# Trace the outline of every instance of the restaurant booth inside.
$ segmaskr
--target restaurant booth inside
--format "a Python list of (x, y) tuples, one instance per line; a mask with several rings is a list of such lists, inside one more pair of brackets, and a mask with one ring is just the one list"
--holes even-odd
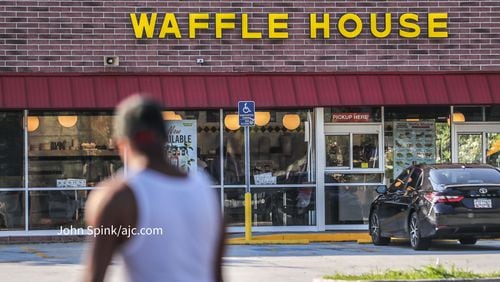
[[(376, 195), (375, 188), (382, 184), (388, 184), (407, 166), (423, 163), (484, 163), (500, 168), (500, 75), (493, 73), (454, 73), (446, 74), (406, 73), (360, 74), (354, 74), (127, 74), (25, 74), (5, 75), (0, 80), (0, 236), (57, 234), (61, 227), (84, 227), (85, 201), (98, 183), (120, 171), (126, 172), (113, 141), (113, 108), (123, 98), (134, 93), (146, 93), (163, 103), (165, 124), (173, 121), (191, 125), (194, 140), (167, 158), (170, 163), (179, 165), (183, 150), (189, 152), (190, 173), (207, 173), (212, 180), (212, 188), (218, 194), (229, 232), (243, 232), (244, 221), (245, 163), (250, 165), (250, 185), (252, 197), (252, 223), (254, 232), (293, 231), (366, 230), (370, 204)], [(250, 159), (245, 159), (243, 128), (238, 125), (237, 101), (256, 101), (256, 125), (250, 128)]]

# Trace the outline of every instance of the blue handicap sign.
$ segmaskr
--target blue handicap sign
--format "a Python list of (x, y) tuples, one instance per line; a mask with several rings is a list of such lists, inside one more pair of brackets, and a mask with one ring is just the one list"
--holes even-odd
[(239, 101), (238, 103), (238, 107), (239, 125), (242, 126), (254, 126), (255, 124), (255, 102), (253, 101)]

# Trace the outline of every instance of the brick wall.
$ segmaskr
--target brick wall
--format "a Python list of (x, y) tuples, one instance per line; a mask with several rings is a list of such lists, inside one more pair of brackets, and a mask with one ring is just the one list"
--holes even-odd
[[(452, 0), (422, 1), (383, 0), (333, 1), (319, 0), (299, 1), (261, 0), (216, 1), (174, 0), (137, 0), (131, 1), (109, 0), (104, 1), (90, 0), (85, 1), (63, 0), (14, 1), (0, 0), (0, 72), (226, 72), (318, 72), (341, 71), (451, 71), (468, 70), (500, 71), (500, 1), (458, 1)], [(212, 18), (209, 31), (203, 31), (196, 40), (187, 38), (187, 13), (208, 12), (249, 13), (251, 29), (262, 29), (266, 27), (268, 13), (289, 13), (289, 40), (242, 40), (240, 26), (237, 21), (236, 30), (224, 32), (224, 39), (215, 39)], [(183, 39), (135, 39), (129, 16), (133, 12), (158, 12), (161, 22), (163, 12), (176, 12)], [(423, 20), (427, 12), (448, 12), (449, 39), (426, 39), (426, 24), (422, 24), (422, 36), (414, 39), (399, 38), (397, 15), (406, 12), (418, 13)], [(360, 15), (365, 26), (362, 34), (357, 39), (344, 39), (336, 30), (335, 24), (340, 15), (350, 11)], [(367, 17), (370, 12), (382, 13), (393, 12), (393, 33), (387, 39), (377, 39), (370, 35)], [(309, 13), (322, 13), (329, 12), (332, 19), (331, 39), (309, 39)], [(120, 67), (104, 67), (103, 56), (120, 56)], [(204, 58), (206, 63), (202, 66), (196, 65), (196, 58)]]

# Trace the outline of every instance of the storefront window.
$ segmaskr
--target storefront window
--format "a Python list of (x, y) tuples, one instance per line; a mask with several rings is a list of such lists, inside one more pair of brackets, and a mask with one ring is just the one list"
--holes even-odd
[(84, 228), (84, 209), (86, 201), (91, 191), (89, 190), (69, 190), (33, 191), (29, 191), (29, 205), (30, 209), (29, 220), (29, 228), (34, 230), (39, 229), (58, 229), (62, 227), (67, 227), (72, 226), (76, 228), (80, 227)]
[(244, 198), (245, 190), (244, 188), (224, 188), (224, 194), (223, 198), (224, 204), (224, 216), (225, 222), (227, 226), (244, 226), (245, 222), (244, 206), (245, 200)]
[(325, 188), (325, 224), (329, 225), (334, 224), (367, 224), (368, 220), (370, 205), (373, 200), (377, 195), (375, 190), (376, 186), (371, 186), (362, 185), (358, 186), (334, 186)]
[(325, 140), (326, 162), (326, 166), (338, 169), (374, 169), (379, 168), (379, 149), (378, 134), (346, 134), (341, 135), (327, 135)]
[(454, 107), (454, 121), (457, 122), (479, 122), (483, 121), (483, 107)]
[(164, 111), (164, 117), (167, 121), (171, 117), (184, 120), (191, 120), (196, 122), (197, 133), (196, 148), (192, 148), (195, 150), (197, 160), (196, 161), (198, 171), (203, 171), (209, 175), (216, 186), (220, 184), (221, 171), (220, 168), (221, 161), (220, 154), (220, 110), (212, 110), (210, 111)]
[(489, 164), (493, 166), (500, 167), (500, 133), (487, 133), (488, 144), (487, 157), (487, 164)]
[(500, 121), (500, 106), (489, 106), (484, 108), (486, 121)]
[(226, 113), (224, 122), (225, 128), (223, 140), (224, 147), (222, 151), (223, 157), (224, 185), (236, 185), (245, 183), (245, 165), (244, 142), (244, 135), (243, 128), (239, 127), (237, 118), (237, 114), (231, 113)]
[(404, 168), (416, 164), (420, 164), (443, 163), (451, 161), (450, 122), (450, 107), (387, 107), (385, 110), (385, 123), (384, 138), (386, 167), (385, 167), (387, 182), (391, 182)]
[(0, 230), (20, 230), (24, 229), (25, 225), (25, 192), (21, 191), (0, 191)]
[(19, 190), (24, 187), (24, 143), (23, 116), (23, 112), (0, 112), (0, 188), (14, 189), (12, 190), (0, 191), (0, 230), (22, 230), (25, 226), (25, 209), (24, 198), (25, 192)]
[(326, 137), (326, 143), (325, 141), (326, 148), (325, 153), (326, 151), (326, 167), (349, 168), (351, 161), (350, 158), (350, 135), (330, 135)]
[(324, 113), (325, 116), (324, 119), (326, 123), (345, 123), (354, 122), (358, 123), (367, 122), (381, 122), (381, 107), (336, 107), (334, 108), (325, 108)]
[[(316, 214), (315, 193), (315, 186), (310, 187), (294, 188), (253, 188), (251, 192), (252, 194), (252, 222), (253, 226), (305, 226), (315, 225)], [(227, 224), (231, 226), (244, 226), (244, 189), (225, 189), (224, 194), (224, 207)]]
[(311, 165), (312, 150), (311, 139), (310, 113), (303, 111), (290, 111), (284, 112), (278, 111), (266, 112), (270, 114), (267, 123), (255, 126), (251, 129), (250, 140), (250, 151), (251, 155), (250, 162), (252, 176), (251, 183), (259, 185), (282, 184), (296, 184), (309, 183), (313, 181)]
[(462, 134), (458, 134), (458, 163), (482, 163), (483, 154), (482, 133), (464, 133)]
[(24, 187), (24, 143), (23, 120), (23, 113), (19, 112), (0, 112), (0, 188), (20, 188)]
[(92, 187), (118, 170), (122, 164), (112, 139), (112, 115), (107, 113), (46, 113), (42, 114), (30, 113), (30, 117), (36, 117), (40, 121), (37, 129), (30, 132), (28, 136), (29, 155), (29, 187), (42, 187), (73, 188)]
[(325, 183), (382, 183), (383, 179), (382, 178), (383, 174), (378, 173), (370, 174), (340, 174), (336, 172), (326, 172), (325, 175)]

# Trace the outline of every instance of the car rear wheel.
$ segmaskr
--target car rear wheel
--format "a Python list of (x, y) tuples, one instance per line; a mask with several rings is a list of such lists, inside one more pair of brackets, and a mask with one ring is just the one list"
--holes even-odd
[(411, 245), (414, 250), (426, 250), (430, 247), (431, 243), (431, 240), (427, 238), (422, 238), (420, 232), (420, 225), (417, 214), (415, 212), (411, 214), (409, 226), (409, 233), (410, 241)]
[(477, 240), (476, 238), (469, 237), (467, 238), (463, 238), (459, 239), (460, 244), (465, 245), (472, 245), (476, 244)]
[(388, 245), (390, 242), (390, 237), (382, 237), (381, 234), (380, 224), (378, 215), (375, 211), (371, 216), (370, 221), (370, 230), (372, 241), (374, 245)]

